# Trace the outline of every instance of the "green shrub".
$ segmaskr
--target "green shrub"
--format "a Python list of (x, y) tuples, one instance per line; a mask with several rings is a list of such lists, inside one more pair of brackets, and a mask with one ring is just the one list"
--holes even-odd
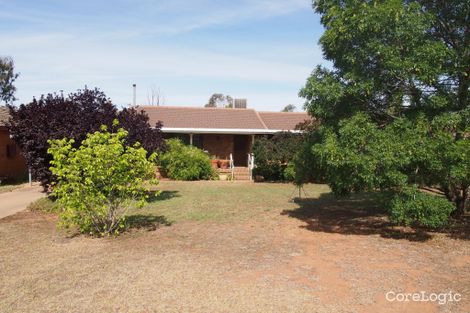
[(287, 166), (284, 170), (283, 173), (283, 177), (285, 181), (294, 181), (296, 177), (295, 169), (295, 165), (293, 162), (289, 162)]
[(99, 235), (116, 234), (125, 228), (125, 214), (130, 206), (142, 207), (149, 193), (145, 184), (149, 182), (155, 185), (153, 155), (147, 160), (147, 151), (141, 147), (138, 143), (131, 147), (125, 145), (127, 131), (120, 129), (115, 133), (107, 132), (106, 127), (102, 126), (102, 131), (89, 134), (78, 149), (73, 147), (74, 141), (65, 139), (57, 140), (49, 140), (50, 146), (48, 151), (53, 157), (51, 170), (58, 180), (53, 186), (53, 195), (62, 209), (60, 213), (60, 225), (67, 228), (73, 226), (78, 228), (80, 232)]
[(394, 196), (391, 202), (390, 213), (391, 221), (397, 224), (410, 225), (416, 224), (432, 228), (438, 228), (444, 226), (448, 221), (450, 215), (455, 209), (454, 205), (445, 198), (436, 196), (419, 191), (417, 188), (410, 188)]
[(265, 137), (256, 139), (253, 145), (253, 152), (255, 159), (256, 167), (253, 174), (263, 176), (265, 180), (272, 181), (293, 181), (295, 176), (293, 173), (294, 168), (288, 165), (293, 159), (303, 138), (298, 134), (287, 132), (280, 132), (275, 134), (274, 134), (272, 138), (265, 138)]
[(167, 140), (167, 151), (159, 158), (159, 163), (167, 174), (169, 178), (177, 180), (206, 180), (215, 178), (217, 175), (211, 165), (210, 157), (203, 151), (195, 147), (185, 145), (178, 139), (175, 138)]

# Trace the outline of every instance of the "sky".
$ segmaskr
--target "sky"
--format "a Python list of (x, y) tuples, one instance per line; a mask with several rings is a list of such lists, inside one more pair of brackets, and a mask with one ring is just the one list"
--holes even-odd
[(310, 0), (234, 0), (230, 1), (192, 0), (115, 0), (111, 1), (93, 0), (68, 1), (64, 0), (0, 0), (0, 56), (11, 56), (20, 75), (16, 82), (18, 103), (28, 102), (42, 94), (57, 92), (69, 93), (86, 86), (90, 88), (98, 87), (119, 107), (132, 104), (132, 84), (137, 84), (137, 104), (146, 105), (152, 90), (159, 91), (166, 105), (203, 106), (214, 92), (227, 94), (235, 98), (246, 98), (249, 107), (261, 110), (280, 111), (286, 104), (295, 104), (300, 110), (304, 102), (297, 94), (316, 64), (325, 64), (318, 41), (323, 31), (318, 15), (314, 13)]

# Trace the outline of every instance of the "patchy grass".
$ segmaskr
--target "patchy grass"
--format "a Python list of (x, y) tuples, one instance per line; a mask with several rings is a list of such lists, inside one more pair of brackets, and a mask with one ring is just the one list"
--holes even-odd
[(0, 185), (0, 193), (10, 192), (22, 187), (25, 184), (23, 183), (15, 183), (17, 184), (12, 184)]
[[(157, 188), (162, 191), (160, 195), (150, 200), (149, 204), (142, 209), (131, 213), (162, 215), (172, 222), (189, 221), (206, 221), (227, 222), (236, 220), (241, 221), (249, 219), (263, 212), (296, 207), (295, 203), (288, 202), (292, 197), (298, 195), (296, 188), (291, 184), (260, 183), (255, 184), (244, 182), (208, 181), (183, 182), (163, 181)], [(304, 189), (308, 196), (317, 197), (324, 193), (328, 193), (329, 189), (326, 185), (306, 185)], [(305, 196), (303, 190), (301, 195)]]
[(31, 210), (32, 211), (39, 211), (49, 213), (57, 213), (58, 209), (58, 205), (48, 197), (44, 197), (37, 200), (28, 205), (27, 209)]

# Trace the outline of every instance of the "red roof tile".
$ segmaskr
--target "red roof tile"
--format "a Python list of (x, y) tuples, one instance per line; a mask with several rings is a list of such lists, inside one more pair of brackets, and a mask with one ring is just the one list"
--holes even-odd
[(305, 112), (259, 112), (258, 114), (265, 124), (268, 129), (281, 130), (294, 130), (296, 125), (310, 119), (310, 116)]
[(164, 128), (177, 128), (234, 129), (249, 129), (272, 130), (294, 130), (296, 125), (310, 118), (308, 114), (304, 112), (258, 112), (253, 109), (210, 108), (198, 107), (153, 106), (138, 106), (137, 109), (143, 109), (148, 115), (152, 126), (158, 121), (162, 121)]
[(253, 109), (235, 109), (213, 108), (181, 107), (159, 106), (140, 106), (139, 108), (144, 110), (149, 116), (151, 125), (153, 125), (158, 121), (162, 121), (164, 127), (173, 128), (215, 128), (238, 129), (265, 129), (265, 127), (256, 113)]

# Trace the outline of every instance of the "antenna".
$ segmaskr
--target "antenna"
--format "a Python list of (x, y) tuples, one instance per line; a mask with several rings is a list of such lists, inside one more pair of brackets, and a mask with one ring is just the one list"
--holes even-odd
[(131, 85), (133, 86), (133, 105), (135, 108), (136, 104), (136, 84)]

